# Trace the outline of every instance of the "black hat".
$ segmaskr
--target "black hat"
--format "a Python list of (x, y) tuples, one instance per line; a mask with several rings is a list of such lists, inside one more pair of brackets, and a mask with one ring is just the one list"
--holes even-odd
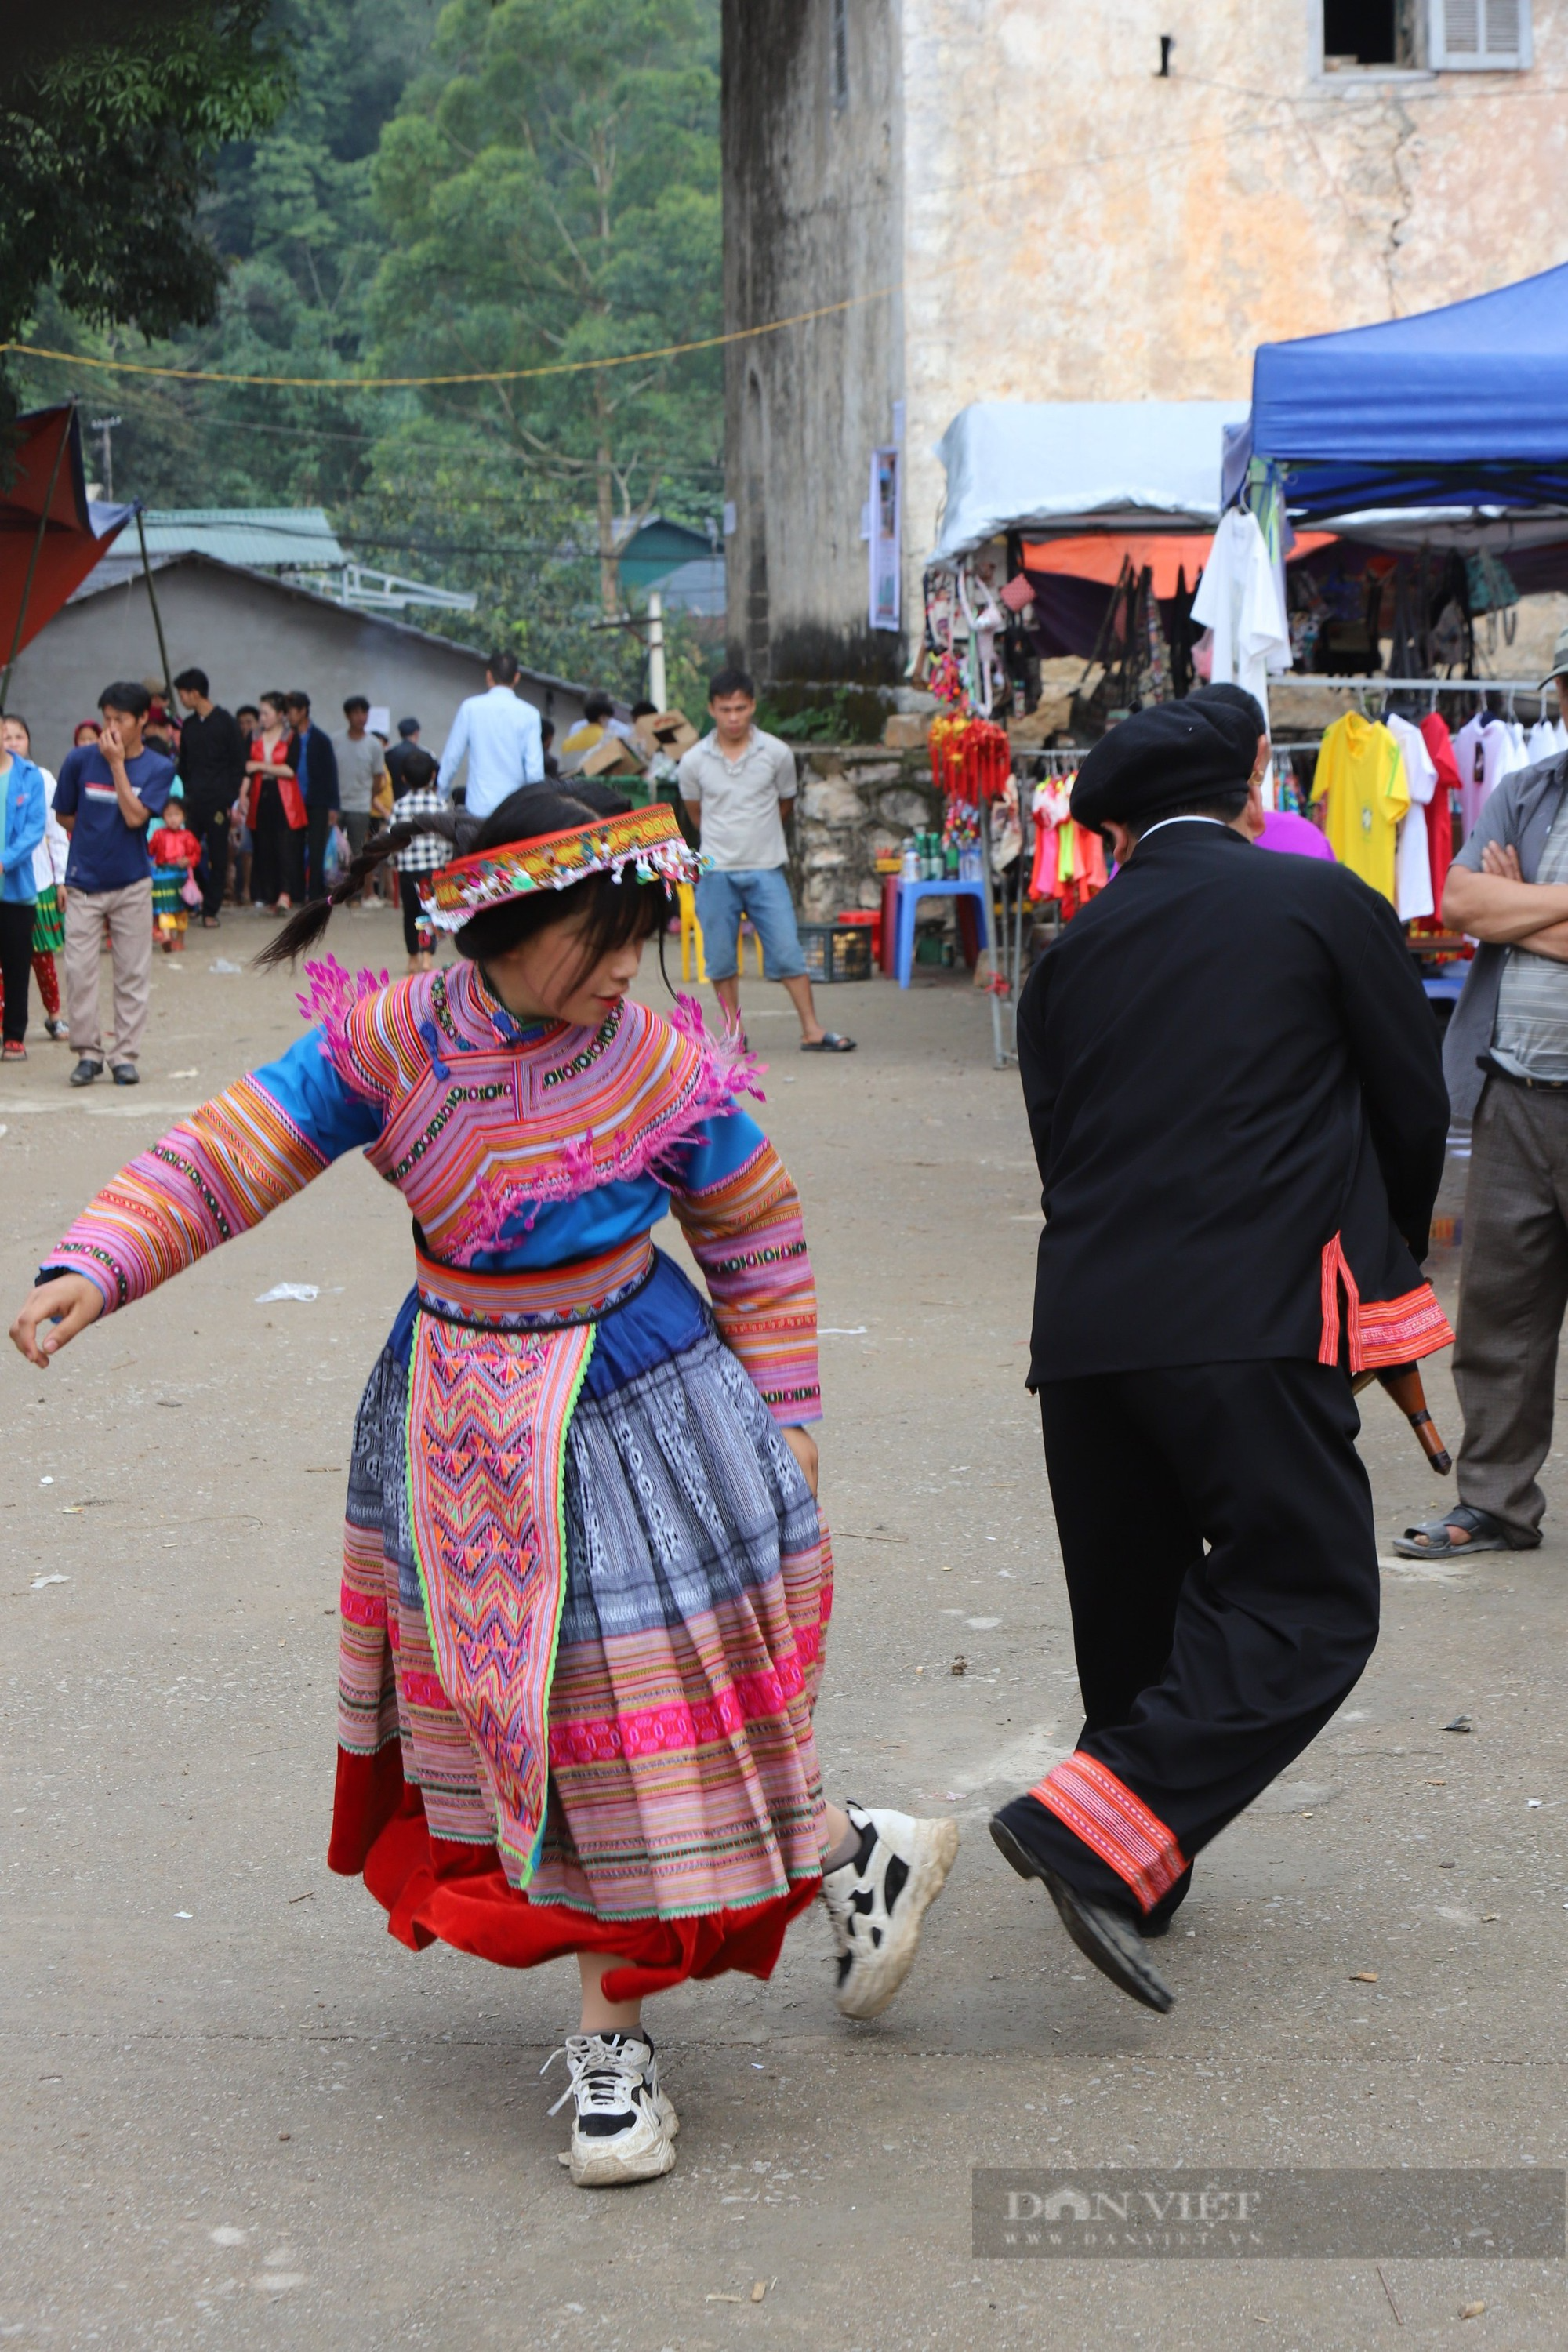
[(1186, 700), (1172, 700), (1136, 712), (1110, 730), (1085, 758), (1071, 792), (1071, 814), (1077, 822), (1098, 830), (1110, 819), (1139, 826), (1163, 810), (1236, 791), (1248, 783), (1258, 751), (1258, 730), (1250, 716), (1227, 702), (1208, 702), (1200, 708)]

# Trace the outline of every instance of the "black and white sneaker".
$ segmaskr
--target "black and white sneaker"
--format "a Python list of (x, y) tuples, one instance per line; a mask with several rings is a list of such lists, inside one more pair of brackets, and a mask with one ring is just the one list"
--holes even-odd
[[(679, 2119), (671, 2102), (659, 2091), (657, 2057), (647, 2035), (621, 2033), (582, 2033), (567, 2037), (563, 2049), (572, 2080), (549, 2113), (555, 2114), (569, 2099), (576, 2102), (570, 2147), (558, 2160), (569, 2168), (574, 2183), (583, 2188), (611, 2188), (660, 2177), (674, 2168)], [(563, 2053), (555, 2052), (542, 2073)]]
[(889, 2006), (914, 1962), (925, 1911), (941, 1892), (958, 1850), (958, 1829), (955, 1822), (923, 1820), (889, 1810), (867, 1810), (850, 1803), (846, 1813), (861, 1838), (856, 1854), (822, 1880), (822, 1897), (831, 1921), (838, 1953), (836, 2000), (841, 2013), (860, 2020), (873, 2019)]

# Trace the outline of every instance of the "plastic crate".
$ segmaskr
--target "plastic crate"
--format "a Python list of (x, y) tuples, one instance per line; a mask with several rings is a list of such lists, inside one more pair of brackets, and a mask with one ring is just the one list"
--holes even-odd
[(854, 981), (868, 981), (872, 976), (871, 932), (868, 926), (839, 926), (833, 924), (801, 924), (798, 930), (807, 975), (816, 983), (826, 984)]

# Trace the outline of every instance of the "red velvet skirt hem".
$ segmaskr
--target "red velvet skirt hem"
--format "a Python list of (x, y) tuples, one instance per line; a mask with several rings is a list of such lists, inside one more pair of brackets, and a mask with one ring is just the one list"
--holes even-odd
[(388, 1915), (388, 1932), (415, 1951), (438, 1940), (503, 1967), (526, 1968), (580, 1951), (613, 1954), (625, 1964), (605, 1973), (603, 1989), (611, 2001), (645, 1998), (691, 1978), (707, 1979), (735, 1969), (766, 1979), (775, 1967), (788, 1925), (814, 1900), (821, 1880), (810, 1879), (754, 1907), (668, 1920), (606, 1920), (559, 1905), (536, 1906), (506, 1881), (494, 1844), (461, 1843), (430, 1836), (420, 1791), (404, 1782), (400, 1748), (395, 1742), (370, 1758), (339, 1749), (328, 1866), (340, 1875), (359, 1875)]

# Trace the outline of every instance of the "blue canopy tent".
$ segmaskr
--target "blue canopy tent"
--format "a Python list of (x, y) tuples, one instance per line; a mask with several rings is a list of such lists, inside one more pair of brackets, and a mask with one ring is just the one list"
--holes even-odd
[[(1252, 458), (1279, 467), (1292, 521), (1324, 523), (1389, 508), (1438, 509), (1475, 544), (1473, 509), (1498, 509), (1498, 544), (1517, 543), (1521, 523), (1529, 539), (1568, 537), (1568, 264), (1477, 298), (1406, 319), (1258, 348), (1250, 418), (1225, 434), (1224, 504), (1243, 497)], [(1415, 535), (1432, 543), (1440, 518), (1432, 513)], [(1393, 543), (1390, 531), (1365, 527), (1358, 534)], [(1413, 516), (1398, 537), (1409, 544)]]

